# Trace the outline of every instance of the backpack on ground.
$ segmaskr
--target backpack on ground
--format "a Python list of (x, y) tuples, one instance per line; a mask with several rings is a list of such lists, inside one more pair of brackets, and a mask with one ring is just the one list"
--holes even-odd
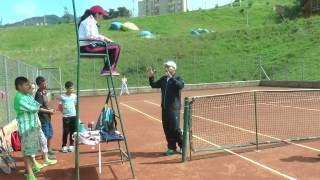
[(21, 145), (20, 140), (19, 133), (18, 131), (14, 131), (11, 135), (12, 147), (14, 151), (21, 151)]

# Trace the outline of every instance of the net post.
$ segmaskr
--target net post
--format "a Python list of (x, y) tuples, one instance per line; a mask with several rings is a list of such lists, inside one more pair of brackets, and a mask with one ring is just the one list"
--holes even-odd
[(186, 162), (186, 157), (187, 151), (186, 153), (188, 138), (188, 128), (189, 118), (190, 104), (189, 97), (185, 97), (184, 115), (184, 119), (183, 134), (182, 157), (182, 162)]
[(257, 106), (257, 102), (256, 91), (253, 91), (254, 108), (255, 116), (254, 114), (255, 120), (255, 129), (256, 133), (255, 131), (256, 137), (256, 151), (260, 150), (259, 149), (259, 145), (258, 132), (258, 121)]

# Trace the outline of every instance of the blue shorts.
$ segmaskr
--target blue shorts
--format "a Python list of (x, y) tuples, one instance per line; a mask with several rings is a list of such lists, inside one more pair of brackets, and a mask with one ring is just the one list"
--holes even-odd
[(47, 139), (52, 137), (53, 135), (53, 131), (52, 126), (50, 121), (46, 121), (48, 122), (41, 122), (41, 127), (44, 134)]

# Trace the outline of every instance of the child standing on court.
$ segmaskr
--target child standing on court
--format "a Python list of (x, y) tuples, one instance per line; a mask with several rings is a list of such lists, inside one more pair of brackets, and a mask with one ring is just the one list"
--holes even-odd
[(32, 167), (32, 158), (31, 156), (37, 153), (39, 147), (38, 143), (39, 139), (38, 128), (38, 116), (37, 114), (40, 109), (40, 104), (33, 99), (29, 94), (30, 90), (30, 83), (28, 79), (24, 77), (17, 77), (15, 80), (15, 87), (17, 91), (14, 100), (14, 108), (16, 113), (16, 117), (18, 124), (18, 128), (20, 136), (22, 148), (22, 152), (24, 157), (24, 162), (27, 173), (27, 180), (37, 180), (37, 179), (33, 172)]
[[(72, 138), (73, 133), (76, 131), (76, 109), (77, 97), (74, 93), (73, 84), (71, 81), (69, 81), (65, 83), (65, 85), (66, 93), (61, 95), (60, 99), (59, 108), (58, 108), (63, 114), (63, 129), (62, 148), (62, 152), (67, 153), (68, 151), (73, 153), (74, 149), (74, 141)], [(69, 137), (69, 148), (67, 147), (68, 135)]]
[[(53, 165), (57, 163), (57, 160), (54, 159), (50, 159), (48, 153), (47, 140), (41, 128), (41, 123), (38, 117), (38, 125), (39, 125), (38, 129), (39, 141), (39, 145), (43, 154), (44, 163), (42, 164), (38, 163), (35, 158), (35, 155), (32, 155), (32, 164), (33, 162), (32, 168), (34, 173), (38, 172), (44, 167), (49, 165)], [(33, 96), (35, 93), (35, 84), (31, 83), (29, 94), (29, 95)], [(32, 96), (31, 98), (33, 98)]]
[(127, 84), (127, 79), (124, 73), (122, 78), (121, 82), (122, 80), (121, 88), (120, 97), (123, 93), (124, 92), (128, 95), (130, 95)]
[(53, 155), (54, 154), (50, 147), (51, 147), (51, 141), (53, 134), (53, 130), (51, 122), (51, 115), (55, 113), (55, 111), (54, 109), (50, 109), (49, 107), (47, 95), (47, 85), (46, 80), (44, 77), (40, 76), (36, 78), (36, 83), (38, 87), (38, 89), (35, 95), (35, 99), (40, 105), (40, 109), (38, 114), (41, 124), (41, 128), (43, 132), (47, 139), (48, 154), (51, 155)]

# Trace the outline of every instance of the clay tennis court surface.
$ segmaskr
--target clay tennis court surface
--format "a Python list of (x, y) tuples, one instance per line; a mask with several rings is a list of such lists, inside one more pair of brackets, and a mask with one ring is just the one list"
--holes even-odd
[[(181, 163), (181, 155), (177, 155), (166, 157), (162, 154), (166, 149), (166, 145), (161, 123), (160, 98), (160, 93), (153, 93), (149, 94), (139, 94), (120, 97), (121, 109), (128, 140), (129, 146), (133, 159), (137, 179), (145, 180), (198, 179), (213, 179), (217, 180), (236, 179), (256, 180), (265, 179), (271, 180), (282, 179), (304, 179), (313, 180), (320, 179), (320, 142), (316, 141), (300, 142), (303, 146), (292, 145), (288, 144), (279, 146), (270, 147), (263, 149), (259, 152), (252, 150), (239, 150), (231, 151), (236, 154), (222, 151), (206, 153), (197, 153), (193, 155), (193, 160), (186, 163)], [(104, 165), (102, 169), (102, 174), (99, 174), (97, 165), (92, 165), (98, 163), (98, 153), (89, 146), (81, 145), (80, 148), (81, 179), (85, 180), (106, 179), (131, 179), (130, 169), (128, 163), (121, 164)], [(59, 162), (57, 165), (47, 167), (38, 174), (38, 179), (59, 180), (67, 180), (75, 179), (74, 160), (74, 154), (57, 152), (56, 155)], [(103, 106), (105, 101), (105, 97), (102, 96), (98, 97), (85, 97), (81, 98), (81, 120), (84, 122), (96, 121), (100, 111)], [(201, 91), (184, 91), (182, 96), (207, 95), (261, 89), (277, 89), (270, 87), (248, 87), (244, 88), (239, 88), (221, 89)], [(53, 115), (53, 123), (55, 134), (53, 141), (53, 147), (59, 150), (61, 145), (62, 123), (62, 118), (60, 114)], [(0, 180), (11, 180), (26, 179), (21, 172), (23, 168), (22, 158), (20, 153), (15, 153), (18, 169), (11, 176), (0, 175)], [(119, 154), (104, 154), (102, 157), (104, 161), (117, 159)], [(116, 143), (102, 144), (102, 149), (116, 147)]]

